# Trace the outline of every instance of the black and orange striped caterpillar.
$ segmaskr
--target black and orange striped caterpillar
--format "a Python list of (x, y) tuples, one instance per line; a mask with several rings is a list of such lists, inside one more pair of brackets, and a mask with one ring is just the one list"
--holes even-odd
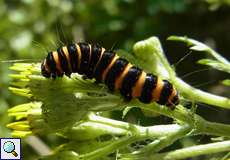
[(179, 102), (178, 93), (177, 91), (170, 82), (166, 80), (162, 80), (158, 77), (150, 73), (146, 73), (141, 69), (133, 65), (123, 58), (120, 58), (114, 51), (110, 51), (105, 49), (97, 44), (80, 43), (72, 44), (58, 48), (57, 51), (53, 51), (49, 52), (46, 58), (41, 65), (41, 71), (43, 76), (48, 78), (52, 77), (54, 80), (57, 76), (61, 78), (64, 74), (70, 77), (71, 73), (77, 73), (85, 76), (90, 79), (95, 78), (96, 81), (105, 83), (111, 91), (119, 91), (126, 99), (137, 98), (144, 103), (149, 103), (153, 101), (157, 102), (158, 104), (165, 105), (173, 109)]

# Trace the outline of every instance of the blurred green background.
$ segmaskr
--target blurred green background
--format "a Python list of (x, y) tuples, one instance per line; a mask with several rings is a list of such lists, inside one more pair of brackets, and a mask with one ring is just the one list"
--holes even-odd
[[(26, 59), (29, 62), (40, 62), (45, 56), (48, 50), (53, 50), (62, 45), (72, 42), (86, 41), (98, 43), (107, 48), (123, 49), (132, 53), (132, 47), (135, 42), (152, 36), (159, 36), (169, 61), (173, 64), (189, 52), (186, 46), (178, 43), (166, 41), (166, 38), (171, 35), (187, 36), (206, 43), (215, 49), (229, 60), (230, 42), (230, 0), (143, 0), (139, 1), (135, 0), (75, 0), (0, 0), (0, 89), (0, 137), (6, 137), (10, 136), (10, 132), (4, 127), (10, 120), (6, 112), (9, 107), (28, 100), (11, 94), (7, 88), (10, 82), (8, 75), (10, 72), (8, 68), (12, 63), (6, 61)], [(209, 71), (197, 73), (183, 79), (192, 85), (215, 94), (225, 96), (229, 96), (229, 88), (225, 88), (219, 82), (229, 75), (213, 70), (207, 70)], [(211, 121), (215, 121), (225, 123), (230, 123), (229, 112), (211, 107), (199, 107), (197, 112), (205, 118)], [(194, 53), (176, 66), (178, 75), (181, 76), (206, 67), (196, 64), (195, 61), (205, 56), (202, 54), (196, 54)], [(171, 120), (163, 117), (145, 117), (138, 109), (134, 109), (129, 114), (127, 119), (137, 122), (141, 122), (142, 125), (149, 125), (165, 123)], [(209, 137), (202, 136), (195, 139), (193, 143), (197, 143), (204, 140), (204, 142), (209, 141)], [(26, 160), (38, 155), (32, 150), (30, 155), (23, 156)], [(120, 119), (120, 112), (113, 112), (113, 118)], [(57, 140), (52, 138), (42, 137), (48, 142), (54, 142)], [(28, 152), (32, 149), (24, 144)], [(52, 147), (53, 143), (48, 145)]]

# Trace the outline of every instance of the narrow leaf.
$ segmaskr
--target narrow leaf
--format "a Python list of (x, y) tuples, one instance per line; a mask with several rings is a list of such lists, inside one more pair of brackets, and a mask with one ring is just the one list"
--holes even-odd
[(197, 62), (197, 63), (209, 66), (215, 69), (229, 73), (230, 73), (230, 69), (228, 65), (222, 63), (216, 60), (206, 59), (202, 59)]

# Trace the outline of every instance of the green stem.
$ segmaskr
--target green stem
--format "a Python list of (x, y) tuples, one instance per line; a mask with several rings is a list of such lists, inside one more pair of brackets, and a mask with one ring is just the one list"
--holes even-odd
[(219, 136), (230, 137), (230, 125), (226, 124), (224, 124), (212, 122), (207, 121), (203, 119), (202, 121), (200, 118), (199, 122), (195, 122), (196, 124), (196, 126), (194, 134), (199, 134), (214, 135)]
[(166, 147), (170, 145), (187, 134), (190, 130), (190, 127), (188, 126), (183, 126), (178, 130), (177, 130), (174, 132), (172, 132), (166, 136), (163, 136), (158, 139), (157, 139), (151, 143), (141, 149), (130, 154), (126, 154), (120, 155), (121, 157), (121, 159), (129, 158), (134, 159), (140, 159), (149, 155), (152, 153), (157, 152)]
[(203, 91), (199, 89), (197, 89), (191, 86), (182, 80), (183, 79), (177, 78), (173, 78), (175, 79), (172, 79), (173, 84), (175, 85), (177, 89), (181, 92), (181, 94), (192, 101), (197, 101), (205, 103), (211, 105), (216, 106), (227, 109), (230, 109), (230, 99), (223, 97), (211, 94)]
[(148, 145), (138, 151), (137, 151), (132, 154), (144, 154), (142, 153), (146, 154), (147, 152), (150, 153), (157, 152), (166, 147), (172, 144), (177, 140), (185, 136), (191, 129), (188, 125), (184, 125), (186, 126), (181, 126), (180, 129), (176, 130), (175, 132), (171, 132), (171, 133), (165, 136), (160, 137), (159, 139), (154, 141)]
[(189, 125), (193, 128), (193, 134), (201, 134), (203, 133), (212, 135), (221, 136), (230, 137), (230, 125), (218, 123), (210, 122), (207, 121), (198, 115), (194, 113), (180, 105), (173, 111), (170, 110), (165, 107), (162, 107), (154, 103), (148, 104), (143, 104), (136, 100), (132, 100), (129, 105), (132, 106), (140, 106), (138, 107), (143, 108), (146, 110), (150, 112), (158, 113), (165, 116), (170, 117), (177, 120), (181, 123), (185, 123)]
[(156, 160), (154, 159), (162, 160), (160, 159), (165, 160), (174, 159), (172, 160), (185, 159), (191, 157), (193, 157), (206, 154), (212, 154), (221, 152), (230, 151), (230, 141), (223, 141), (225, 142), (209, 143), (211, 144), (200, 145), (189, 147), (182, 149), (177, 150), (169, 152), (158, 154), (153, 155), (148, 158), (151, 160)]
[(127, 146), (127, 145), (136, 141), (137, 137), (133, 136), (127, 136), (122, 138), (121, 138), (114, 142), (113, 142), (110, 144), (102, 148), (100, 148), (96, 150), (86, 154), (80, 155), (79, 158), (80, 159), (92, 160), (103, 157), (115, 151), (119, 148)]
[(183, 133), (187, 131), (190, 131), (190, 127), (186, 125), (185, 126), (181, 125), (173, 124), (171, 125), (161, 125), (146, 127), (138, 127), (136, 128), (137, 132), (141, 138), (142, 137), (143, 139), (150, 138), (155, 138), (173, 135), (177, 135), (179, 133), (183, 134), (182, 133), (182, 131), (184, 131)]
[[(164, 125), (160, 125), (145, 127), (140, 126), (132, 124), (125, 122), (118, 121), (96, 115), (92, 113), (87, 117), (89, 118), (88, 120), (95, 123), (102, 124), (106, 124), (106, 125), (121, 129), (123, 129), (127, 130), (126, 135), (128, 132), (128, 131), (132, 133), (133, 134), (138, 134), (139, 137), (145, 138), (149, 138), (165, 136), (177, 133), (179, 131), (184, 129), (182, 128), (189, 128), (176, 124)], [(113, 132), (111, 129), (110, 131), (111, 135)], [(96, 128), (99, 129), (101, 128)]]
[(100, 116), (95, 115), (97, 114), (91, 113), (87, 116), (87, 121), (95, 122), (108, 125), (115, 127), (118, 127), (119, 128), (128, 130), (129, 129), (131, 124), (124, 122), (115, 120), (108, 118), (107, 118)]
[(194, 135), (197, 134), (202, 134), (219, 136), (230, 137), (230, 125), (226, 124), (211, 122), (208, 121), (204, 119), (198, 115), (190, 112), (186, 113), (180, 112), (180, 110), (175, 113), (173, 113), (169, 114), (169, 116), (182, 121), (187, 124), (188, 124), (193, 128), (193, 132), (190, 133)]

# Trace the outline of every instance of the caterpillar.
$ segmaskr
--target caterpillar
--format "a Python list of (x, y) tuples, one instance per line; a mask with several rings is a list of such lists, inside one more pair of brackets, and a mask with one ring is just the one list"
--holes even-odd
[(129, 100), (132, 98), (138, 98), (142, 103), (146, 103), (157, 102), (158, 104), (165, 105), (174, 110), (175, 105), (179, 104), (179, 99), (177, 90), (175, 88), (169, 81), (160, 79), (158, 76), (146, 72), (130, 63), (125, 59), (120, 57), (113, 51), (107, 50), (97, 44), (90, 44), (82, 42), (80, 43), (72, 43), (65, 46), (59, 48), (55, 51), (49, 52), (46, 58), (42, 61), (41, 66), (41, 72), (43, 76), (47, 78), (51, 77), (54, 79), (57, 77), (62, 77), (64, 74), (69, 77), (73, 73), (77, 73), (85, 76), (90, 79), (95, 78), (97, 82), (101, 82), (106, 84), (111, 91), (120, 91), (121, 95), (126, 99)]

